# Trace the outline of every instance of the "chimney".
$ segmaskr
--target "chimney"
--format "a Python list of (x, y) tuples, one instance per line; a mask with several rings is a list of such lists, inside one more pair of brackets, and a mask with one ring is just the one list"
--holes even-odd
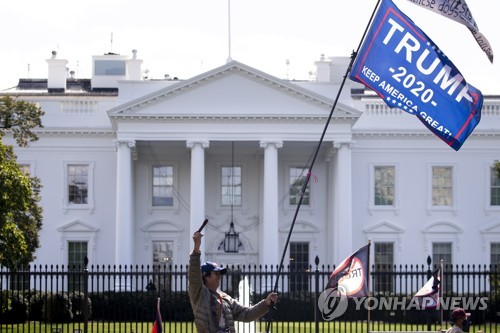
[(142, 67), (143, 60), (137, 59), (137, 50), (132, 50), (133, 57), (127, 61), (128, 71), (128, 79), (131, 80), (141, 80), (142, 76), (142, 71), (141, 67)]
[(316, 70), (317, 74), (316, 75), (316, 81), (319, 82), (330, 82), (330, 61), (325, 58), (324, 54), (321, 54), (320, 60), (315, 62)]
[(343, 79), (350, 62), (350, 57), (341, 57), (337, 56), (335, 57), (329, 57), (330, 61), (330, 82), (335, 84), (339, 84), (341, 83)]
[(68, 61), (64, 59), (56, 59), (57, 53), (56, 51), (52, 51), (52, 55), (51, 59), (47, 59), (48, 67), (48, 74), (47, 87), (49, 91), (58, 91), (63, 92), (66, 90), (67, 68)]

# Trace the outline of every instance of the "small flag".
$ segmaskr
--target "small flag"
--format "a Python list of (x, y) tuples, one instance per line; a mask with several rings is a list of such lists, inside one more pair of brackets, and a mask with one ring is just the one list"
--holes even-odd
[(381, 4), (350, 72), (350, 78), (365, 85), (375, 91), (390, 108), (397, 108), (414, 115), (432, 132), (454, 149), (458, 150), (480, 121), (483, 97), (480, 91), (467, 83), (460, 72), (446, 55), (433, 43), (431, 39), (389, 0), (382, 0)]
[(342, 262), (331, 274), (326, 288), (335, 288), (348, 298), (369, 296), (368, 283), (369, 251), (369, 244), (368, 244), (357, 251), (342, 261)]
[(160, 309), (160, 298), (158, 298), (156, 315), (156, 319), (155, 320), (152, 328), (151, 333), (161, 333), (163, 332), (162, 325), (162, 319)]
[(440, 286), (440, 267), (433, 273), (433, 275), (426, 283), (414, 296), (420, 306), (421, 309), (435, 309), (438, 304), (438, 293)]
[(415, 4), (420, 6), (464, 25), (469, 29), (479, 46), (487, 56), (491, 63), (493, 63), (493, 52), (489, 42), (482, 33), (480, 33), (477, 25), (465, 0), (454, 0), (456, 1), (445, 0), (423, 1), (407, 0)]

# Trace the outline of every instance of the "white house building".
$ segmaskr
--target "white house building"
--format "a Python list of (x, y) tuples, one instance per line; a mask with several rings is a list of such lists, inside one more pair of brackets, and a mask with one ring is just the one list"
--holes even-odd
[[(192, 247), (192, 235), (206, 218), (210, 221), (204, 230), (203, 259), (229, 264), (253, 264), (274, 265), (279, 264), (292, 224), (295, 220), (284, 264), (313, 264), (317, 255), (321, 264), (334, 265), (371, 240), (372, 263), (406, 264), (425, 264), (427, 256), (453, 264), (481, 264), (500, 263), (500, 180), (491, 169), (494, 161), (500, 159), (500, 96), (485, 96), (481, 122), (459, 151), (454, 151), (424, 127), (417, 118), (397, 109), (390, 109), (378, 98), (356, 83), (346, 80), (329, 124), (328, 120), (347, 67), (349, 58), (321, 58), (317, 63), (316, 79), (309, 81), (290, 81), (277, 78), (241, 63), (234, 61), (186, 80), (170, 79), (143, 79), (140, 59), (134, 51), (132, 56), (109, 54), (93, 57), (93, 76), (88, 80), (68, 76), (67, 63), (54, 52), (48, 62), (48, 79), (20, 79), (18, 86), (0, 93), (38, 103), (45, 112), (42, 128), (36, 130), (40, 139), (26, 148), (15, 148), (19, 163), (42, 182), (43, 227), (40, 234), (41, 243), (35, 264), (77, 264), (87, 255), (90, 264), (146, 265), (171, 263), (185, 265)], [(232, 222), (239, 239), (235, 250), (225, 252), (225, 236)], [(295, 219), (300, 189), (317, 150), (310, 181)], [(12, 137), (4, 137), (4, 144), (14, 144)]]

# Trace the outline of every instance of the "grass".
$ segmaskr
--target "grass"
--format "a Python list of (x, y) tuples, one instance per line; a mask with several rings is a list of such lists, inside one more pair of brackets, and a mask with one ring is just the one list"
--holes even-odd
[[(84, 332), (84, 323), (48, 324), (36, 322), (31, 322), (22, 324), (0, 324), (0, 333), (51, 333), (55, 332), (64, 333), (75, 333), (78, 329), (82, 333)], [(138, 322), (122, 323), (90, 322), (87, 327), (87, 332), (92, 333), (150, 333), (153, 323), (151, 322)], [(329, 322), (318, 322), (318, 333), (367, 333), (367, 326), (366, 322), (331, 321)], [(316, 333), (316, 324), (313, 322), (272, 322), (269, 332), (276, 333)], [(378, 331), (394, 332), (403, 331), (426, 331), (425, 325), (416, 325), (397, 323), (380, 323), (372, 322), (371, 331)], [(163, 333), (196, 333), (193, 323), (189, 322), (164, 322), (163, 327)], [(500, 324), (491, 323), (471, 327), (470, 333), (475, 333), (478, 331), (485, 333), (500, 333)], [(267, 322), (255, 322), (255, 332), (266, 332), (267, 328)], [(434, 332), (440, 328), (433, 327)], [(238, 332), (241, 333), (254, 333), (252, 332)]]

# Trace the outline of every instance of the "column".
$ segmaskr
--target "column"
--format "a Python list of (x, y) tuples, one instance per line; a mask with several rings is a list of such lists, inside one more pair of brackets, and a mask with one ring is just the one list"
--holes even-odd
[[(190, 251), (192, 247), (192, 236), (199, 228), (202, 224), (206, 216), (205, 213), (205, 149), (209, 147), (209, 141), (205, 140), (188, 140), (185, 145), (191, 149), (191, 167), (190, 190), (190, 232), (189, 236), (190, 242)], [(201, 257), (202, 263), (205, 259), (205, 248), (206, 238), (204, 238), (201, 245)]]
[(321, 258), (322, 262), (330, 263), (337, 265), (336, 258), (336, 249), (333, 241), (336, 234), (335, 227), (335, 207), (337, 206), (336, 199), (336, 194), (335, 190), (336, 184), (335, 172), (336, 168), (335, 167), (336, 149), (332, 147), (325, 153), (325, 160), (327, 167), (326, 177), (327, 181), (327, 194), (326, 202), (328, 203), (326, 209), (326, 222), (324, 226), (324, 237), (321, 238), (324, 240), (326, 254), (325, 258)]
[(259, 227), (259, 262), (264, 265), (278, 265), (281, 257), (279, 242), (278, 219), (279, 218), (278, 211), (279, 200), (278, 193), (278, 149), (283, 146), (282, 141), (274, 140), (260, 141), (260, 147), (264, 149), (264, 166), (263, 189), (262, 197), (263, 203), (263, 217), (262, 222)]
[(333, 239), (335, 244), (337, 244), (334, 258), (336, 263), (338, 263), (354, 252), (352, 240), (353, 239), (352, 226), (352, 152), (353, 142), (349, 140), (345, 141), (335, 141), (332, 146), (337, 149), (335, 177), (336, 189), (335, 194), (336, 198), (335, 203), (335, 210), (334, 214), (335, 218), (334, 229), (335, 233)]
[(115, 243), (115, 265), (131, 265), (134, 261), (134, 231), (133, 214), (134, 210), (132, 164), (132, 149), (135, 148), (135, 140), (115, 140), (114, 143), (117, 149), (116, 188), (116, 225), (115, 234), (116, 238)]

